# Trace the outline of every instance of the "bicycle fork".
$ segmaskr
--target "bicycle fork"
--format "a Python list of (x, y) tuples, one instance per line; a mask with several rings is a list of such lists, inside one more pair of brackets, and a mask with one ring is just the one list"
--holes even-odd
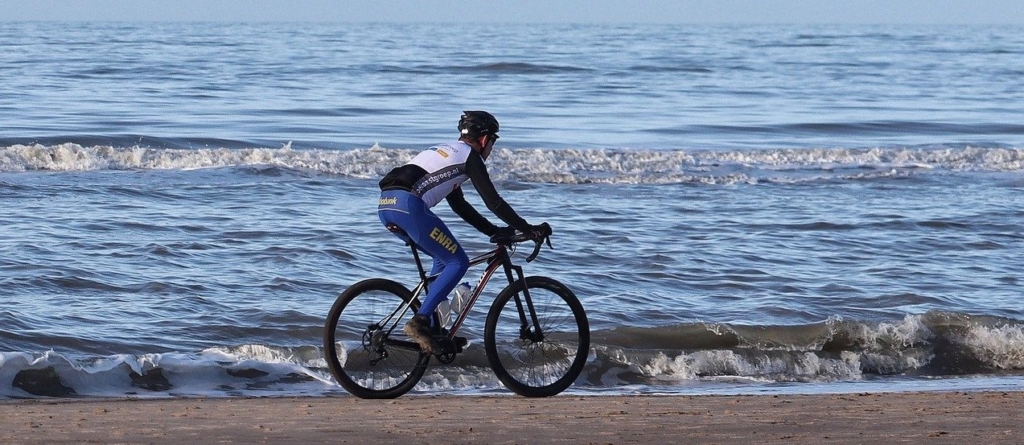
[[(527, 340), (535, 343), (543, 341), (544, 336), (525, 278), (524, 272), (522, 267), (517, 265), (512, 265), (506, 262), (505, 267), (506, 275), (510, 283), (516, 282), (513, 276), (513, 271), (518, 279), (522, 284), (522, 299), (518, 291), (513, 297), (520, 317), (520, 339)], [(533, 327), (532, 331), (530, 328), (531, 322)]]

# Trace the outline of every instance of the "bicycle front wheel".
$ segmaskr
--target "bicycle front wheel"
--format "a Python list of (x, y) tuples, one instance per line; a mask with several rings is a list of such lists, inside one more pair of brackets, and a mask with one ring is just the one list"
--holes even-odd
[(589, 353), (590, 335), (588, 320), (580, 301), (569, 288), (553, 279), (545, 277), (527, 277), (506, 287), (498, 296), (490, 308), (485, 326), (485, 349), (490, 366), (503, 384), (517, 394), (528, 397), (545, 397), (557, 394), (569, 387), (581, 374)]
[(402, 327), (415, 313), (419, 306), (419, 301), (413, 301), (407, 310), (402, 311), (403, 304), (413, 299), (411, 292), (397, 282), (383, 279), (369, 279), (354, 284), (340, 294), (330, 311), (326, 321), (324, 333), (324, 348), (326, 361), (333, 375), (342, 386), (355, 396), (373, 399), (396, 398), (411, 390), (423, 375), (430, 360), (429, 354), (421, 354), (419, 346), (408, 340), (402, 332)]

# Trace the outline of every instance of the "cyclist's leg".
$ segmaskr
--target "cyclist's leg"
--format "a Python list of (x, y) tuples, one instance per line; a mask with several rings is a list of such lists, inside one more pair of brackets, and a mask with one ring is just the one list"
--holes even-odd
[(430, 315), (443, 300), (455, 287), (468, 270), (469, 264), (468, 256), (447, 227), (437, 216), (430, 212), (428, 216), (422, 219), (424, 223), (422, 233), (427, 233), (426, 240), (417, 243), (434, 259), (431, 274), (438, 276), (431, 285), (427, 296), (418, 313), (422, 315)]
[(432, 275), (438, 275), (429, 288), (428, 294), (418, 313), (429, 316), (446, 296), (450, 293), (465, 274), (469, 266), (468, 256), (442, 220), (433, 213), (420, 198), (403, 191), (384, 191), (381, 196), (378, 214), (383, 224), (395, 224), (402, 228), (419, 249), (433, 258)]

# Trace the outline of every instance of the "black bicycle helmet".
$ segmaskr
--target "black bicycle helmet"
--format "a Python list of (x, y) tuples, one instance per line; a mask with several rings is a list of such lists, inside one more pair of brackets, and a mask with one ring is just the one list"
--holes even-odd
[(486, 111), (464, 111), (460, 119), (458, 126), (461, 135), (475, 138), (484, 135), (496, 135), (499, 130), (499, 124), (495, 117)]

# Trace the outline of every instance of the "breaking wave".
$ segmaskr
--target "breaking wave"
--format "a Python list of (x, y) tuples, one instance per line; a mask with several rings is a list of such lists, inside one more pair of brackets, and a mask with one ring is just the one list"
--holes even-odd
[[(714, 150), (550, 149), (497, 149), (488, 162), (494, 179), (538, 183), (571, 184), (591, 183), (630, 184), (799, 182), (912, 176), (931, 173), (1024, 172), (1024, 148), (967, 147), (842, 149), (808, 148), (724, 151)], [(54, 145), (13, 145), (0, 148), (0, 172), (50, 171), (55, 172), (74, 172), (104, 170), (182, 170), (268, 166), (293, 170), (305, 174), (322, 174), (364, 179), (380, 177), (394, 166), (408, 161), (418, 150), (384, 148), (377, 145), (364, 149), (293, 149), (290, 144), (277, 148), (167, 148), (92, 146), (65, 143)]]
[[(590, 359), (573, 392), (607, 392), (626, 387), (657, 387), (702, 384), (822, 383), (896, 377), (925, 378), (952, 376), (1014, 376), (1024, 374), (1024, 324), (1013, 320), (944, 312), (930, 312), (890, 322), (861, 322), (833, 318), (817, 324), (794, 326), (744, 326), (699, 323), (652, 328), (621, 328), (594, 332)], [(71, 357), (55, 352), (0, 352), (0, 397), (136, 396), (141, 397), (198, 396), (317, 395), (344, 394), (328, 372), (319, 346), (277, 347), (262, 345), (211, 348), (197, 353), (172, 353), (94, 357)], [(489, 367), (479, 340), (472, 339), (468, 349), (449, 365), (431, 366), (415, 391), (445, 390), (470, 393), (504, 392)]]

